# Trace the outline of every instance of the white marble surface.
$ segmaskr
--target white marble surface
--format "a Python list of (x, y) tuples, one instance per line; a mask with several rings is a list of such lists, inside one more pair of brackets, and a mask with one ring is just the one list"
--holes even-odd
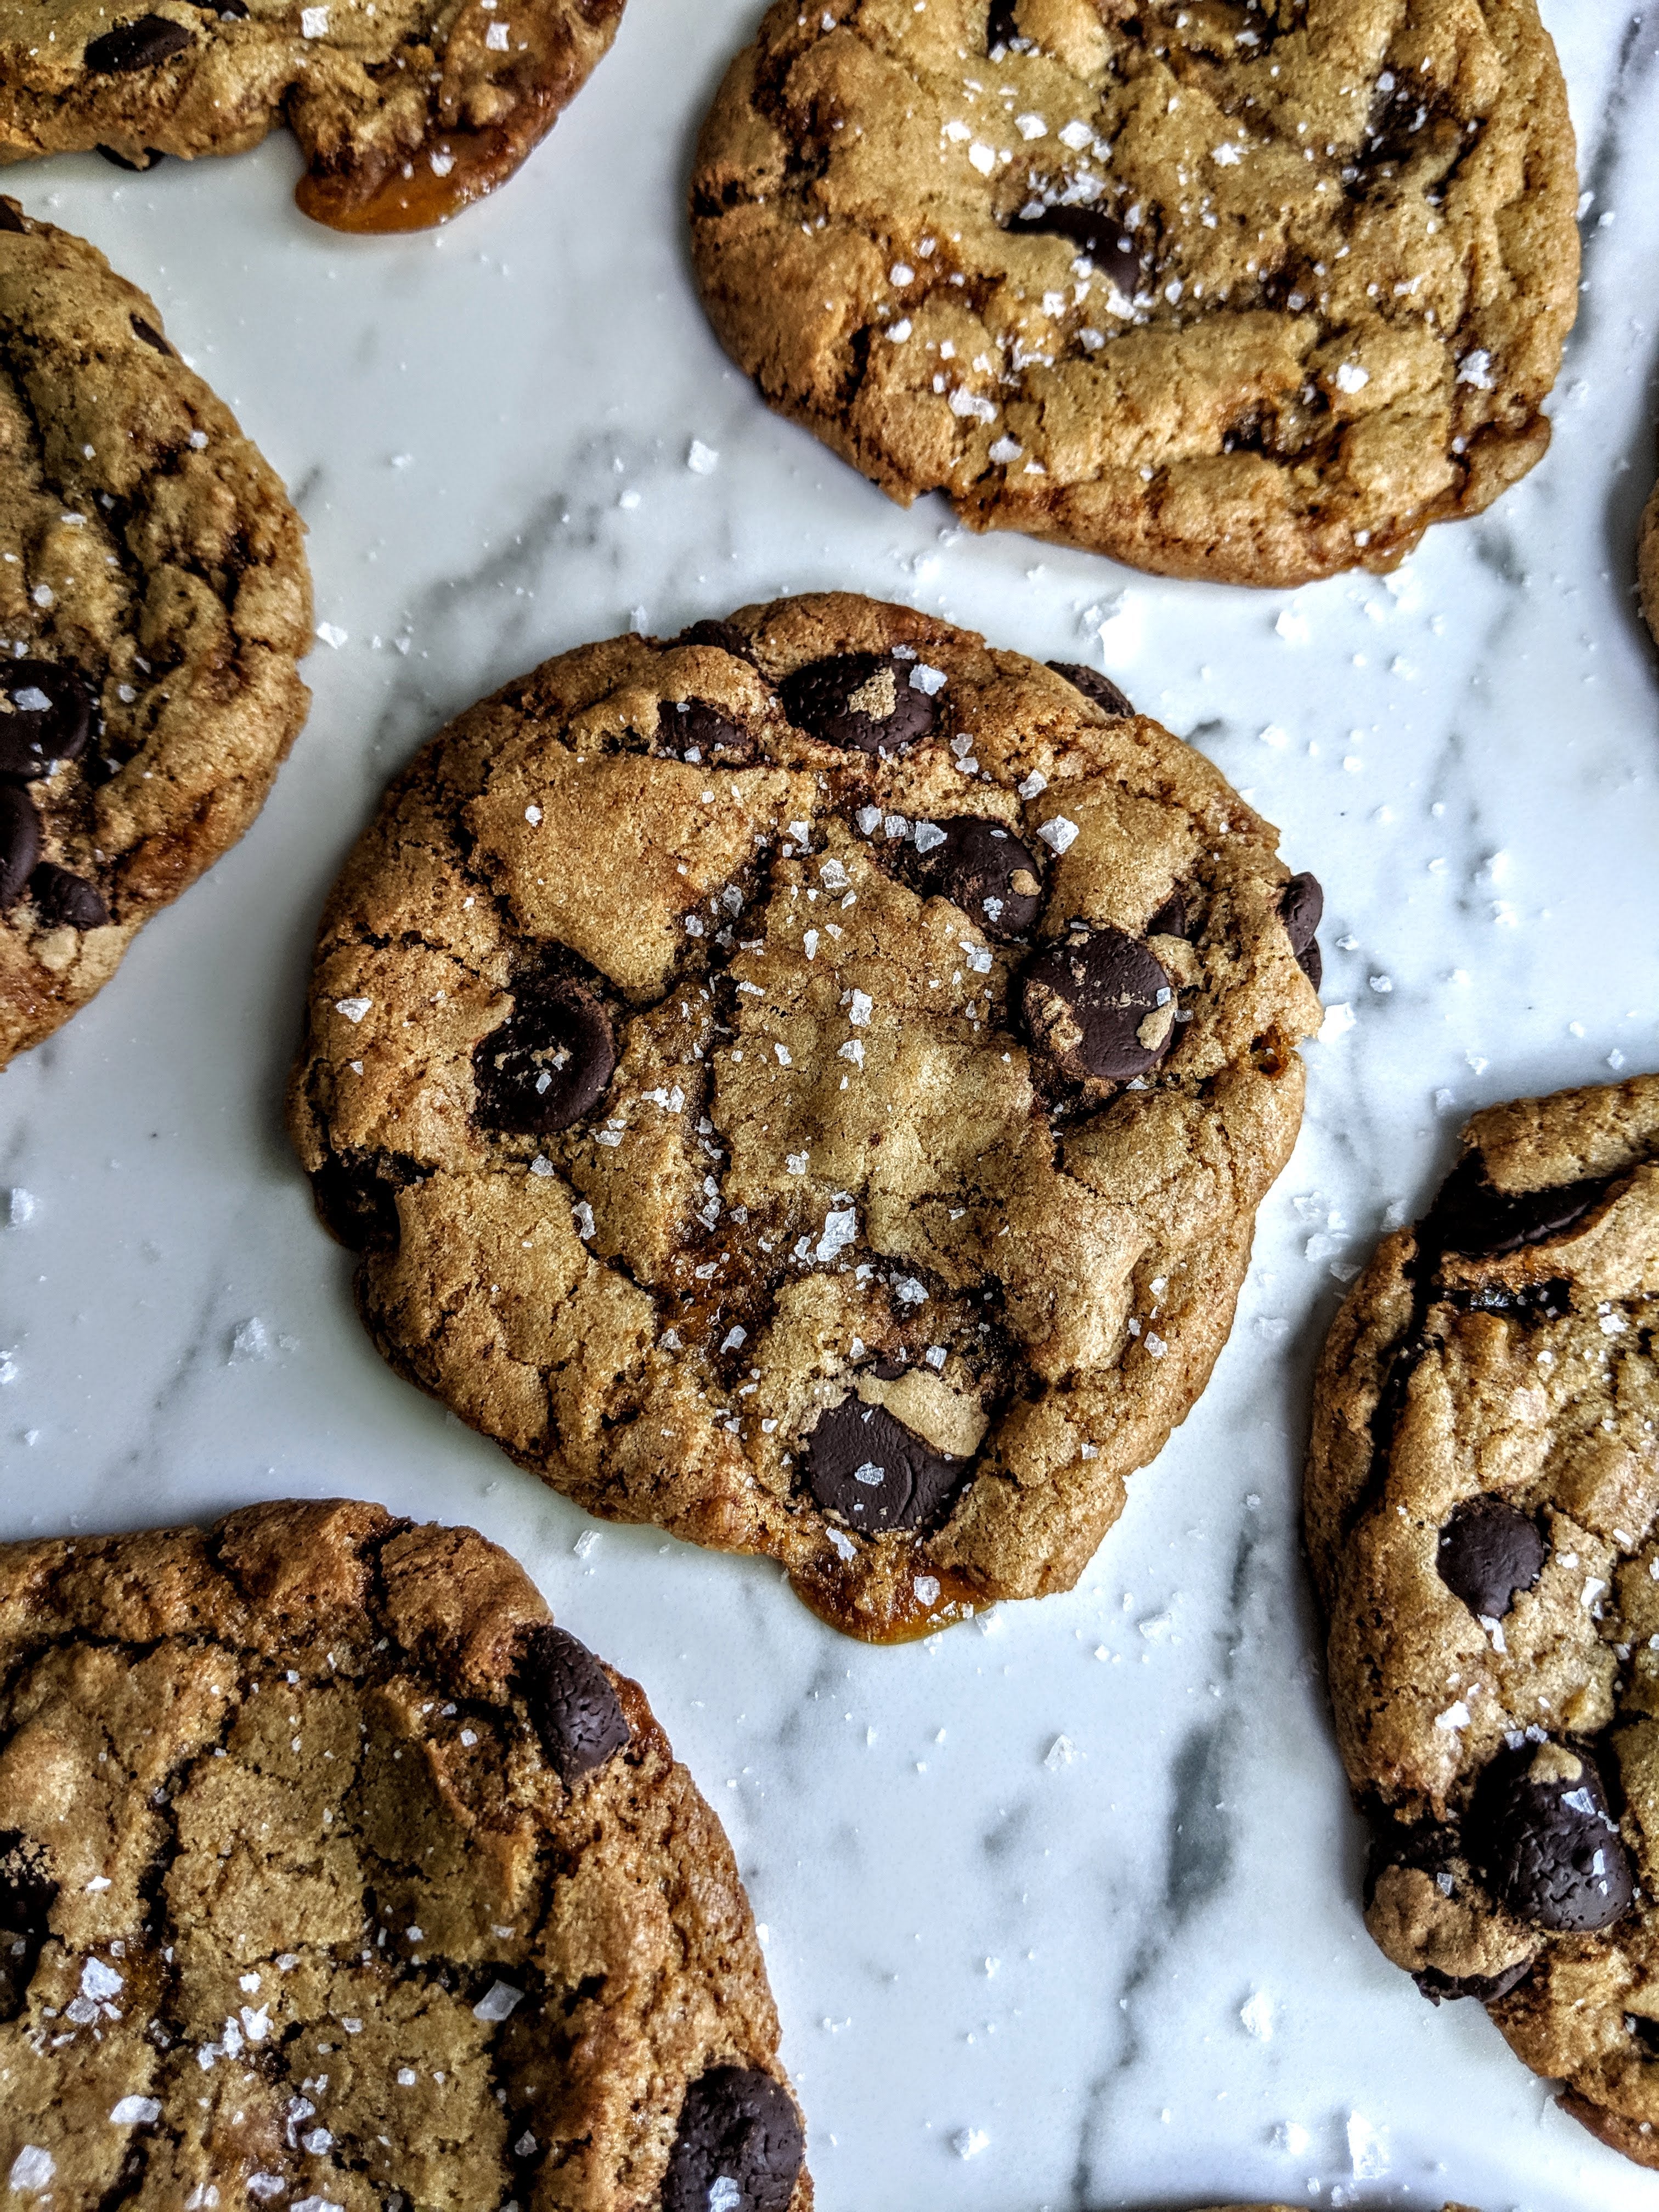
[[(679, 206), (696, 120), (758, 0), (632, 0), (615, 52), (520, 179), (439, 236), (354, 242), (309, 226), (291, 209), (292, 149), (126, 179), (91, 158), (8, 173), (27, 208), (90, 235), (161, 304), (171, 332), (287, 477), (309, 521), (320, 617), (347, 634), (310, 661), (315, 710), (261, 820), (240, 849), (145, 935), (106, 996), (0, 1084), (0, 1188), (21, 1191), (0, 1243), (0, 1535), (181, 1519), (275, 1493), (356, 1492), (413, 1514), (469, 1518), (526, 1559), (562, 1619), (639, 1678), (732, 1834), (769, 1947), (824, 2212), (1026, 2212), (1270, 2195), (1309, 2203), (1653, 2212), (1659, 2188), (1560, 2116), (1472, 2004), (1431, 2009), (1369, 1945), (1355, 1904), (1359, 1846), (1330, 1738), (1293, 1531), (1308, 1375), (1341, 1285), (1391, 1204), (1415, 1207), (1445, 1164), (1457, 1120), (1478, 1103), (1659, 1064), (1659, 687), (1630, 592), (1634, 523), (1652, 471), (1659, 12), (1551, 4), (1581, 138), (1588, 279), (1546, 464), (1482, 523), (1438, 531), (1400, 575), (1273, 595), (1165, 584), (1020, 540), (963, 538), (934, 501), (904, 514), (761, 404), (717, 351), (689, 285)], [(1328, 886), (1326, 994), (1353, 1026), (1310, 1049), (1310, 1110), (1297, 1156), (1262, 1212), (1256, 1266), (1211, 1391), (1152, 1470), (1077, 1592), (895, 1651), (848, 1644), (798, 1607), (775, 1571), (591, 1524), (384, 1370), (353, 1319), (345, 1260), (318, 1231), (278, 1121), (309, 939), (325, 887), (386, 775), (453, 708), (545, 654), (644, 618), (660, 632), (772, 592), (835, 584), (912, 599), (1037, 654), (1091, 658), (1217, 760)], [(711, 474), (686, 466), (694, 436), (720, 453)]]

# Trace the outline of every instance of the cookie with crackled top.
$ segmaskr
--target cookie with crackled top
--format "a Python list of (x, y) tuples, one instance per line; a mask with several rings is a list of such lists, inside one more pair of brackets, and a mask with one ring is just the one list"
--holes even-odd
[(309, 705), (296, 664), (311, 645), (310, 585), (301, 524), (279, 480), (221, 402), (173, 352), (156, 307), (88, 245), (0, 199), (0, 1063), (47, 1036), (109, 980), (136, 932), (237, 841), (256, 816)]
[(1431, 2000), (1474, 1998), (1534, 2070), (1564, 2081), (1566, 2108), (1639, 2164), (1659, 2167), (1659, 1075), (1486, 1109), (1468, 1124), (1460, 1158), (1423, 1221), (1386, 1238), (1338, 1316), (1319, 1369), (1306, 1495), (1306, 1534), (1328, 1636), (1330, 1690), (1342, 1758), (1375, 1837), (1364, 1910), (1373, 1938)]
[(727, 2212), (810, 2212), (800, 2121), (777, 2057), (778, 2027), (749, 1908), (724, 1836), (640, 1692), (560, 1626), (514, 1561), (469, 1528), (410, 1524), (371, 1504), (339, 1501), (258, 1505), (204, 1528), (0, 1545), (0, 2166), (16, 2203), (82, 2207), (501, 2205), (706, 2212), (723, 2177)]
[(394, 782), (327, 902), (290, 1098), (290, 1128), (325, 1223), (356, 1253), (360, 1310), (390, 1361), (590, 1510), (784, 1562), (800, 1595), (854, 1633), (900, 1637), (988, 1599), (1069, 1589), (1124, 1502), (1126, 1477), (1153, 1456), (1197, 1396), (1227, 1335), (1260, 1200), (1291, 1152), (1304, 1097), (1298, 1042), (1317, 1027), (1318, 886), (1275, 858), (1276, 836), (1210, 765), (1086, 669), (1048, 668), (915, 611), (849, 595), (777, 600), (665, 640), (627, 636), (566, 653), (459, 717)]
[(804, 10), (779, 0), (728, 71), (702, 131), (690, 193), (694, 256), (704, 303), (724, 344), (774, 407), (809, 428), (899, 501), (939, 489), (972, 528), (1018, 528), (1172, 575), (1286, 586), (1352, 567), (1392, 568), (1433, 521), (1478, 513), (1542, 457), (1550, 431), (1542, 410), (1577, 306), (1576, 158), (1561, 74), (1532, 0), (1411, 8), (1350, 0), (1300, 8), (1239, 0), (839, 0)]
[(441, 222), (513, 175), (582, 86), (616, 36), (623, 0), (0, 0), (0, 164), (94, 147), (124, 167), (143, 169), (165, 155), (188, 158), (244, 151), (286, 123), (299, 141), (308, 164), (295, 195), (306, 215), (346, 232), (408, 231)]

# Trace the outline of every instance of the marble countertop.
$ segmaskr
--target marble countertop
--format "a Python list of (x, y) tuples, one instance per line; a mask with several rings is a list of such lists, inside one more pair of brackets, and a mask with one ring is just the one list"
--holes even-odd
[[(1312, 2203), (1655, 2212), (1659, 2187), (1562, 2116), (1472, 2003), (1431, 2008), (1369, 1943), (1357, 1907), (1361, 1848), (1334, 1748), (1294, 1532), (1310, 1369), (1338, 1298), (1382, 1224), (1419, 1206), (1477, 1104), (1659, 1065), (1659, 677), (1632, 598), (1634, 527), (1653, 471), (1659, 196), (1640, 184), (1639, 150), (1659, 112), (1659, 9), (1546, 7), (1570, 81), (1585, 187), (1586, 283), (1545, 463), (1481, 522), (1439, 529), (1398, 574), (1275, 594), (1165, 583), (1013, 537), (975, 540), (933, 500), (903, 513), (762, 404), (716, 348), (691, 291), (680, 210), (696, 124), (759, 0), (631, 0), (614, 53), (517, 181), (437, 235), (355, 241), (310, 226), (291, 207), (295, 149), (125, 178), (93, 158), (9, 171), (27, 209), (88, 235), (161, 303), (171, 333), (284, 475), (309, 523), (320, 622), (312, 719), (254, 831), (143, 937), (112, 987), (1, 1084), (0, 1537), (206, 1516), (266, 1495), (356, 1492), (416, 1516), (469, 1519), (525, 1559), (562, 1620), (639, 1679), (732, 1835), (766, 1940), (824, 2212), (1017, 2212), (1271, 2197)], [(448, 714), (539, 658), (636, 622), (659, 632), (774, 592), (836, 585), (913, 601), (1036, 655), (1091, 659), (1215, 760), (1328, 886), (1326, 1001), (1300, 1148), (1266, 1206), (1237, 1328), (1206, 1397), (1151, 1471), (1077, 1591), (888, 1651), (843, 1642), (796, 1604), (776, 1570), (592, 1523), (386, 1370), (354, 1319), (346, 1259), (319, 1231), (279, 1121), (311, 934), (325, 887), (386, 776)]]

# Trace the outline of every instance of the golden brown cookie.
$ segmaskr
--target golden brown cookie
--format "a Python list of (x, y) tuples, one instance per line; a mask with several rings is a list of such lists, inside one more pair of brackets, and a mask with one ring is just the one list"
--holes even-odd
[(1348, 0), (1305, 6), (1070, 0), (837, 0), (805, 9), (779, 0), (728, 72), (702, 134), (691, 194), (694, 257), (704, 301), (723, 343), (773, 406), (808, 427), (902, 503), (939, 488), (971, 527), (1023, 529), (1169, 574), (1285, 586), (1348, 568), (1392, 568), (1434, 520), (1476, 514), (1542, 456), (1550, 432), (1542, 410), (1577, 303), (1575, 153), (1560, 72), (1532, 0), (1479, 0), (1416, 7)]
[(707, 2212), (724, 2175), (727, 2212), (809, 2212), (799, 2118), (777, 2057), (778, 2028), (750, 1916), (726, 1839), (633, 1685), (560, 1628), (518, 1565), (471, 1529), (413, 1525), (368, 1504), (262, 1504), (204, 1528), (0, 1546), (0, 2166), (12, 2203), (70, 2208), (286, 2207), (288, 2212), (380, 2212), (392, 2204)]
[(1644, 2166), (1659, 2160), (1659, 1076), (1488, 1109), (1469, 1123), (1461, 1158), (1423, 1223), (1386, 1238), (1337, 1317), (1319, 1370), (1306, 1498), (1307, 1539), (1329, 1632), (1329, 1676), (1340, 1744), (1354, 1791), (1376, 1830), (1365, 1912), (1373, 1937), (1430, 1998), (1478, 1998), (1528, 2066), (1565, 2082), (1567, 2109)]
[(1296, 1044), (1316, 1028), (1316, 885), (1282, 868), (1275, 837), (1209, 764), (1146, 717), (1103, 706), (1053, 671), (907, 608), (833, 594), (773, 602), (665, 641), (624, 636), (556, 659), (459, 718), (395, 781), (325, 909), (289, 1123), (325, 1222), (358, 1253), (361, 1310), (392, 1363), (590, 1510), (784, 1561), (800, 1595), (844, 1629), (887, 1638), (939, 1623), (965, 1603), (1069, 1589), (1124, 1502), (1124, 1478), (1154, 1455), (1200, 1391), (1229, 1330), (1259, 1204), (1294, 1143), (1304, 1084)]
[(284, 122), (295, 132), (309, 166), (295, 195), (305, 213), (342, 231), (401, 232), (441, 222), (510, 177), (556, 121), (615, 38), (624, 0), (0, 0), (0, 162), (94, 148), (140, 169), (164, 154), (189, 158), (246, 150)]
[(300, 524), (277, 478), (219, 400), (173, 354), (155, 305), (83, 241), (23, 216), (15, 201), (0, 198), (0, 1063), (51, 1033), (109, 979), (136, 932), (240, 837), (257, 813), (309, 704), (296, 668), (311, 640), (310, 586)]
[(1638, 581), (1641, 607), (1651, 635), (1659, 639), (1659, 486), (1656, 487), (1644, 510), (1639, 528), (1638, 555)]

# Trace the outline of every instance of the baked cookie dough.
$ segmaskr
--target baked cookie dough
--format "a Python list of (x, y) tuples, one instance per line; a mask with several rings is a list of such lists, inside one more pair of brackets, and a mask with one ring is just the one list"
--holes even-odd
[(1642, 610), (1650, 634), (1659, 639), (1659, 486), (1656, 487), (1644, 510), (1639, 530), (1638, 556), (1638, 595)]
[(693, 252), (703, 300), (723, 343), (773, 406), (809, 428), (900, 502), (941, 489), (970, 527), (1022, 529), (1168, 574), (1284, 586), (1349, 568), (1393, 568), (1434, 520), (1477, 514), (1542, 457), (1550, 431), (1542, 410), (1577, 303), (1575, 154), (1560, 70), (1532, 0), (1470, 0), (1410, 8), (1346, 0), (1306, 7), (1230, 0), (833, 0), (805, 9), (779, 0), (729, 70), (702, 131), (691, 191)]
[(909, 609), (830, 594), (775, 601), (664, 641), (627, 635), (555, 659), (458, 719), (395, 781), (327, 902), (290, 1102), (290, 1129), (325, 1224), (357, 1253), (360, 1310), (389, 1360), (589, 1510), (784, 1562), (799, 1594), (842, 1628), (876, 1638), (920, 1632), (982, 1600), (1069, 1589), (1123, 1504), (1125, 1477), (1153, 1456), (1196, 1398), (1228, 1334), (1259, 1201), (1291, 1152), (1304, 1097), (1297, 1042), (1316, 1029), (1316, 888), (1274, 858), (1275, 835), (1205, 761), (1146, 717), (1104, 709), (1064, 676)]
[(1306, 1500), (1307, 1539), (1329, 1632), (1330, 1685), (1342, 1758), (1376, 1838), (1364, 1908), (1372, 1936), (1431, 1999), (1476, 1997), (1529, 2067), (1565, 2083), (1565, 2105), (1605, 2141), (1646, 2166), (1659, 2161), (1659, 1076), (1488, 1109), (1469, 1123), (1461, 1158), (1423, 1223), (1386, 1238), (1338, 1316), (1319, 1369)]
[(441, 222), (509, 178), (553, 125), (612, 42), (624, 0), (0, 0), (0, 162), (97, 147), (125, 166), (143, 168), (163, 154), (189, 158), (245, 151), (284, 122), (295, 131), (309, 165), (295, 195), (306, 214), (345, 232), (403, 232)]
[(155, 305), (83, 241), (23, 215), (15, 201), (0, 198), (0, 1063), (51, 1033), (110, 978), (136, 932), (241, 836), (259, 809), (309, 704), (295, 665), (311, 641), (310, 586), (299, 522), (277, 478), (219, 400), (173, 352)]
[(0, 2166), (15, 2205), (375, 2211), (398, 2205), (681, 2212), (809, 2212), (799, 2118), (777, 2058), (778, 2028), (750, 1916), (727, 1842), (635, 1686), (558, 1626), (517, 1564), (470, 1529), (413, 1525), (368, 1504), (262, 1504), (208, 1528), (0, 1546)]

